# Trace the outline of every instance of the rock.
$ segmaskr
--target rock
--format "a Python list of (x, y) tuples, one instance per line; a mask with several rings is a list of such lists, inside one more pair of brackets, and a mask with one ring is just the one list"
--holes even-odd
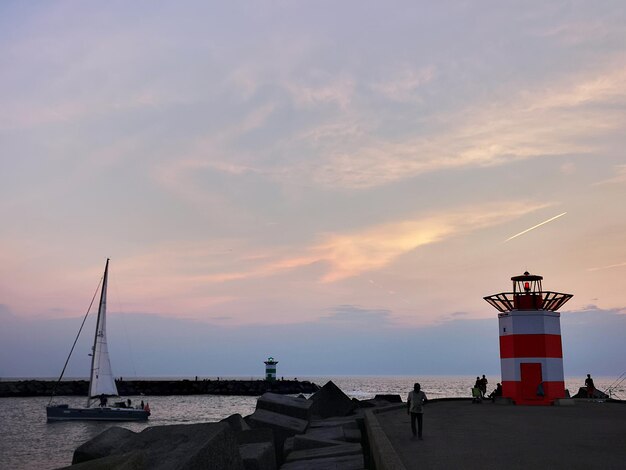
[(308, 420), (310, 416), (310, 410), (313, 404), (313, 403), (305, 399), (281, 395), (269, 392), (262, 395), (257, 401), (256, 409), (266, 410), (288, 416), (305, 420)]
[[(597, 399), (608, 399), (609, 397), (608, 395), (601, 391), (597, 389), (594, 389), (593, 396), (590, 398)], [(578, 393), (573, 396), (572, 398), (589, 398), (588, 395), (587, 388), (585, 387), (580, 387)]]
[(259, 428), (255, 429), (251, 429), (245, 430), (240, 432), (236, 434), (238, 444), (245, 444), (254, 443), (269, 442), (274, 444), (274, 434), (270, 428)]
[(364, 470), (364, 459), (362, 455), (352, 455), (350, 456), (322, 458), (311, 460), (302, 460), (291, 462), (281, 466), (280, 470), (353, 470)]
[(402, 403), (402, 399), (400, 395), (396, 394), (379, 394), (375, 395), (374, 400), (379, 401), (379, 400), (386, 401), (390, 403)]
[(358, 423), (363, 423), (363, 416), (350, 416), (348, 417), (341, 417), (331, 418), (319, 420), (312, 420), (309, 425), (309, 429), (322, 428), (330, 428), (338, 426), (345, 428), (356, 429), (360, 429), (360, 424)]
[(262, 442), (260, 443), (253, 443), (240, 445), (239, 449), (245, 470), (276, 470), (277, 466), (276, 461), (275, 449), (273, 443), (267, 442)]
[(133, 451), (124, 453), (112, 455), (83, 462), (56, 470), (109, 470), (113, 469), (118, 470), (142, 470), (145, 468), (143, 464), (143, 453), (140, 451)]
[[(104, 468), (167, 470), (174, 468), (178, 470), (192, 470), (210, 468), (216, 470), (243, 470), (243, 464), (234, 434), (228, 423), (205, 423), (201, 424), (161, 426), (150, 427), (139, 433), (126, 434), (126, 438), (118, 445), (109, 444), (111, 455), (78, 464), (82, 466), (89, 464), (94, 465), (80, 468), (98, 468), (102, 461), (115, 457), (116, 466)], [(115, 434), (102, 437), (96, 436), (94, 445), (110, 442)], [(89, 447), (90, 441), (83, 446)], [(121, 458), (124, 453), (128, 458)]]
[(355, 406), (351, 399), (330, 380), (317, 392), (309, 399), (313, 404), (310, 411), (314, 415), (324, 418), (335, 416), (345, 416), (349, 414), (354, 410)]
[(232, 430), (236, 433), (247, 430), (250, 430), (250, 426), (248, 425), (240, 414), (233, 414), (221, 420), (220, 422), (225, 422), (230, 425)]
[(345, 444), (345, 441), (328, 439), (325, 439), (322, 437), (313, 436), (306, 434), (302, 435), (297, 435), (293, 437), (293, 450), (295, 451), (325, 447), (328, 447)]
[(84, 443), (75, 450), (73, 455), (72, 464), (75, 464), (108, 456), (116, 453), (120, 453), (123, 445), (138, 434), (127, 429), (115, 426), (108, 429), (99, 434), (92, 439)]
[(310, 460), (331, 457), (339, 457), (351, 455), (358, 455), (362, 456), (363, 451), (361, 446), (358, 444), (349, 443), (335, 446), (303, 450), (295, 450), (288, 455), (286, 462), (287, 463), (299, 460)]
[(294, 437), (290, 437), (286, 439), (283, 445), (283, 451), (282, 453), (283, 461), (286, 460), (287, 456), (294, 450), (294, 443), (295, 435)]
[(275, 450), (277, 456), (282, 456), (283, 444), (287, 438), (291, 437), (297, 434), (301, 434), (305, 432), (308, 426), (308, 422), (304, 420), (261, 409), (257, 409), (254, 413), (247, 418), (248, 422), (252, 428), (258, 429), (261, 428), (268, 428), (272, 430), (274, 437)]

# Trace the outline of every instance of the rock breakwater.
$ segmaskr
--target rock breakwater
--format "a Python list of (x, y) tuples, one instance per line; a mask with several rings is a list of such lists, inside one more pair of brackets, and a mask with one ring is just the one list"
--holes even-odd
[[(260, 396), (267, 392), (279, 394), (307, 394), (314, 393), (319, 390), (319, 386), (309, 381), (285, 380), (271, 381), (257, 380), (116, 380), (119, 395), (124, 396), (146, 395), (151, 396), (186, 395), (227, 395)], [(88, 381), (82, 380), (56, 382), (58, 381), (25, 380), (21, 381), (0, 381), (0, 397), (20, 397), (51, 396), (53, 392), (57, 396), (86, 396), (88, 391)]]

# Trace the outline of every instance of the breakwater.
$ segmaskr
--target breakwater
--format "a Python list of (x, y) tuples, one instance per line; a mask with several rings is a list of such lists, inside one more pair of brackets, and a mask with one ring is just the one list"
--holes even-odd
[[(121, 396), (134, 396), (138, 395), (155, 396), (182, 395), (228, 395), (259, 396), (267, 392), (279, 394), (307, 394), (314, 393), (319, 390), (319, 386), (309, 381), (285, 380), (272, 381), (260, 380), (128, 380), (116, 381), (118, 391)], [(87, 396), (89, 382), (85, 380), (63, 381), (21, 380), (23, 381), (0, 381), (0, 397), (22, 397), (51, 396), (53, 392), (57, 396)]]

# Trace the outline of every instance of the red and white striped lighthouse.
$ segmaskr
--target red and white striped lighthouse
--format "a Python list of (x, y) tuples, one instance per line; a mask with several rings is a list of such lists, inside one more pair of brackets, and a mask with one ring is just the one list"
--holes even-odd
[(570, 299), (573, 295), (542, 290), (542, 277), (525, 272), (522, 276), (512, 276), (513, 292), (504, 292), (483, 298), (498, 310), (501, 367), (503, 396), (512, 398), (516, 404), (529, 404), (543, 405), (553, 403), (555, 399), (565, 397), (563, 362), (560, 323), (560, 314), (556, 311)]

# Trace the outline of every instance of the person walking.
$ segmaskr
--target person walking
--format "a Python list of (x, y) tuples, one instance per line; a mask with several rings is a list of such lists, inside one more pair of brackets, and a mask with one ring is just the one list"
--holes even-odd
[[(417, 436), (421, 441), (423, 438), (423, 407), (427, 400), (425, 393), (421, 389), (421, 385), (418, 383), (414, 383), (414, 390), (409, 392), (407, 400), (407, 414), (410, 414), (411, 420), (411, 426), (413, 437)], [(417, 431), (416, 428), (416, 420), (417, 422)]]

